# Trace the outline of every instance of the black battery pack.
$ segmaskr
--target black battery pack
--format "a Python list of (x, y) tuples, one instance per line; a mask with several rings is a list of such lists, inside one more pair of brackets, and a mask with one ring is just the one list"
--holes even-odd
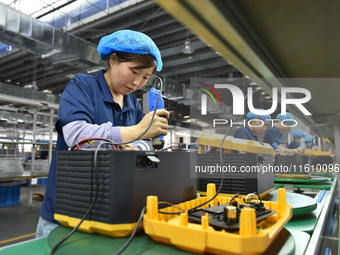
[[(198, 191), (202, 192), (206, 192), (207, 183), (215, 183), (218, 189), (222, 177), (223, 175), (223, 185), (220, 192), (224, 194), (234, 194), (238, 193), (242, 195), (246, 195), (253, 192), (257, 192), (259, 194), (266, 194), (274, 188), (274, 173), (271, 171), (264, 171), (263, 166), (273, 166), (273, 156), (270, 154), (244, 153), (237, 153), (223, 154), (223, 166), (220, 168), (220, 156), (218, 152), (211, 153), (197, 154), (197, 166), (199, 166), (201, 171), (197, 171), (198, 181)], [(213, 167), (214, 171), (207, 171)]]
[(56, 192), (55, 215), (64, 224), (65, 219), (81, 219), (89, 208), (97, 193), (97, 200), (91, 212), (87, 218), (87, 221), (111, 224), (126, 224), (136, 222), (142, 209), (145, 205), (147, 196), (152, 195), (158, 196), (160, 200), (176, 204), (181, 202), (190, 200), (196, 197), (196, 179), (190, 177), (190, 168), (194, 167), (196, 157), (194, 153), (186, 152), (161, 152), (139, 151), (122, 151), (104, 150), (98, 151), (96, 160), (94, 151), (84, 150), (80, 151), (66, 151), (58, 152), (57, 165)]

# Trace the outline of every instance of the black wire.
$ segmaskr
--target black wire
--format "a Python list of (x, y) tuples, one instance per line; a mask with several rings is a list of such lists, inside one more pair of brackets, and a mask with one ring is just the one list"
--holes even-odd
[(145, 211), (145, 207), (143, 207), (140, 214), (139, 218), (133, 231), (129, 238), (122, 248), (117, 252), (116, 251), (115, 255), (118, 255), (122, 253), (128, 246), (131, 242), (134, 237), (140, 223), (143, 217)]
[[(153, 122), (157, 109), (159, 101), (163, 88), (163, 82), (161, 78), (157, 76), (155, 76), (155, 79), (158, 79), (160, 82), (160, 86), (159, 93), (156, 104), (155, 109), (155, 110), (153, 113), (152, 118), (149, 124), (149, 125), (143, 133), (136, 138), (130, 141), (124, 142), (115, 142), (109, 139), (101, 138), (91, 138), (85, 139), (80, 141), (80, 144), (90, 141), (95, 140), (102, 140), (108, 142), (107, 144), (118, 145), (123, 145), (127, 144), (132, 143), (140, 139), (150, 128)], [(78, 146), (78, 142), (76, 145), (71, 148), (74, 148)]]
[(233, 198), (229, 201), (233, 201), (236, 197), (240, 195), (241, 194), (237, 193), (232, 197)]
[[(221, 180), (219, 186), (219, 187), (214, 196), (208, 200), (188, 210), (188, 214), (189, 213), (204, 205), (208, 203), (217, 197), (221, 190), (223, 185), (224, 179), (224, 173), (222, 170), (221, 176)], [(220, 159), (221, 169), (223, 169), (223, 144), (226, 138), (230, 132), (232, 128), (232, 126), (230, 126), (223, 138), (221, 142), (219, 150), (220, 150)], [(236, 116), (233, 122), (234, 122), (237, 120), (238, 116), (237, 114)]]
[(180, 151), (184, 151), (178, 146), (168, 146), (170, 147), (163, 148), (157, 151), (163, 151), (169, 149), (175, 148), (179, 150)]
[[(221, 191), (223, 185), (224, 179), (224, 173), (222, 170), (221, 179), (221, 183), (220, 181), (219, 187), (214, 196), (208, 200), (192, 208), (188, 209), (188, 213), (190, 213), (200, 207), (210, 202), (218, 196), (218, 195)], [(221, 169), (223, 169), (223, 144), (226, 138), (230, 132), (232, 128), (231, 124), (229, 128), (223, 138), (220, 145), (219, 152), (220, 159)], [(238, 117), (238, 116), (237, 114), (233, 121), (235, 123)], [(260, 90), (261, 89), (258, 89), (251, 93), (254, 93)], [(169, 214), (176, 214), (176, 213), (166, 213)], [(249, 95), (246, 95), (244, 99), (247, 99), (245, 98)]]
[[(221, 181), (219, 185), (219, 187), (214, 196), (208, 200), (192, 208), (188, 209), (188, 213), (190, 213), (198, 208), (203, 206), (211, 201), (217, 197), (217, 196), (220, 192), (222, 188), (224, 180), (224, 172), (222, 171), (221, 177)], [(232, 128), (232, 126), (230, 126), (223, 138), (220, 145), (219, 152), (220, 159), (221, 169), (223, 169), (223, 144), (226, 138), (230, 132)], [(168, 214), (181, 214), (178, 212), (179, 213), (174, 212), (163, 212), (161, 213)], [(238, 117), (238, 116), (237, 114), (233, 121), (235, 123)], [(254, 93), (259, 90), (259, 89), (252, 92)], [(248, 96), (247, 94), (244, 99)]]
[(94, 199), (91, 204), (87, 211), (81, 220), (76, 227), (73, 228), (71, 232), (67, 235), (60, 241), (55, 245), (50, 254), (51, 255), (53, 255), (55, 252), (60, 246), (62, 244), (77, 231), (80, 226), (88, 216), (89, 214), (92, 210), (97, 200), (98, 196), (98, 191), (99, 193), (98, 186), (99, 188), (98, 181), (98, 171), (96, 171), (97, 165), (97, 154), (100, 147), (104, 144), (107, 144), (105, 143), (100, 143), (97, 147), (95, 152), (94, 161), (94, 172), (96, 176), (95, 185), (95, 195)]
[[(200, 204), (189, 209), (188, 208), (188, 213), (190, 213), (197, 209), (198, 208), (203, 206), (211, 201), (217, 197), (217, 196), (220, 192), (222, 188), (224, 179), (224, 173), (222, 170), (221, 181), (219, 187), (216, 193), (213, 197), (206, 201)], [(230, 132), (232, 127), (231, 125), (228, 130), (222, 140), (220, 146), (220, 156), (221, 170), (223, 167), (223, 144), (226, 138)], [(177, 215), (175, 214), (180, 214), (183, 212), (161, 212), (159, 213), (166, 214), (170, 214)], [(236, 121), (238, 116), (236, 116), (233, 122), (235, 122)]]
[(94, 138), (89, 138), (81, 140), (74, 145), (71, 149), (72, 150), (78, 146), (83, 144), (84, 143), (95, 140), (97, 140), (109, 142), (113, 142), (112, 140), (104, 138), (98, 137), (92, 137)]
[[(164, 202), (158, 202), (158, 205), (166, 204), (167, 205), (171, 205), (169, 206), (177, 209), (181, 211), (180, 212), (176, 212), (174, 213), (174, 212), (160, 211), (165, 208), (163, 208), (159, 210), (158, 209), (158, 213), (168, 214), (175, 214), (184, 213), (185, 211), (185, 210), (177, 206), (170, 203)], [(170, 207), (165, 207), (168, 208)]]
[[(94, 171), (96, 175), (96, 190), (95, 197), (92, 203), (83, 217), (77, 226), (54, 247), (49, 255), (53, 255), (55, 251), (59, 248), (59, 246), (63, 243), (71, 236), (76, 232), (79, 227), (87, 217), (92, 210), (96, 202), (98, 195), (98, 175), (96, 170), (97, 162), (97, 154), (100, 147), (105, 144), (120, 145), (131, 143), (136, 141), (144, 135), (150, 128), (153, 122), (156, 111), (157, 110), (155, 110), (152, 116), (152, 118), (149, 125), (145, 131), (139, 136), (131, 141), (125, 142), (117, 143), (109, 139), (101, 138), (93, 138), (85, 139), (80, 142), (80, 144), (87, 142), (87, 141), (98, 140), (105, 141), (98, 145), (95, 151), (94, 158)], [(122, 249), (117, 253), (115, 254), (120, 254), (129, 244), (134, 236), (140, 222), (142, 218), (142, 216), (145, 210), (145, 207), (144, 207), (141, 214), (140, 218), (139, 218), (135, 228), (129, 239)], [(157, 109), (159, 101), (163, 87), (163, 82), (160, 77), (157, 76), (154, 78), (159, 79), (160, 83), (160, 90), (157, 100), (156, 104), (155, 109)], [(77, 143), (76, 145), (71, 148), (76, 148), (79, 144)]]
[(261, 203), (262, 203), (262, 200), (260, 196), (257, 192), (255, 192), (253, 193), (257, 196)]

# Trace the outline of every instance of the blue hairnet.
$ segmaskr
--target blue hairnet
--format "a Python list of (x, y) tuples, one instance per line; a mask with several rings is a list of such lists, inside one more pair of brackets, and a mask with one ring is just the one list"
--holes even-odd
[(157, 71), (161, 71), (163, 63), (162, 63), (160, 51), (150, 37), (140, 32), (129, 30), (119, 30), (109, 35), (102, 37), (98, 45), (97, 50), (101, 59), (105, 60), (115, 51), (127, 53), (142, 54), (150, 54), (156, 59), (157, 63)]
[[(288, 112), (287, 111), (285, 115), (282, 115), (281, 113), (277, 115), (276, 119), (286, 120), (284, 121), (291, 124), (295, 124), (294, 117)], [(293, 120), (291, 121), (288, 120)]]
[(296, 130), (294, 130), (292, 135), (293, 135), (294, 138), (303, 137), (305, 137), (305, 134), (302, 130), (298, 129)]
[[(271, 116), (269, 115), (261, 115), (255, 114), (251, 112), (248, 112), (247, 115), (246, 115), (249, 120), (255, 119), (257, 117), (264, 121), (268, 119), (269, 121), (271, 118)], [(264, 110), (260, 108), (258, 109), (256, 110)]]
[(306, 135), (305, 137), (305, 141), (306, 143), (314, 141), (313, 140), (313, 136), (311, 135)]

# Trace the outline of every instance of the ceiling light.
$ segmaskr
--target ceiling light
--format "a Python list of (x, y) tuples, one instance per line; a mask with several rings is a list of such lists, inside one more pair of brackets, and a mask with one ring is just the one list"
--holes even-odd
[(73, 74), (68, 74), (64, 76), (67, 78), (71, 79), (76, 75)]
[(61, 50), (59, 49), (53, 49), (41, 55), (41, 57), (42, 59), (50, 57), (61, 52)]
[(101, 66), (95, 66), (93, 67), (92, 67), (88, 69), (87, 68), (87, 73), (90, 74), (96, 73), (100, 71), (100, 70), (104, 68)]
[(189, 40), (186, 40), (185, 42), (185, 46), (183, 50), (181, 51), (185, 54), (191, 54), (195, 51), (194, 50), (191, 46), (191, 44)]

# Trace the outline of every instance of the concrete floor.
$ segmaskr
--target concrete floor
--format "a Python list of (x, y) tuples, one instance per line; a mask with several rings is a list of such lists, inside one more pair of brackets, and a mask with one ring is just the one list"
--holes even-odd
[[(42, 201), (33, 200), (31, 205), (29, 207), (29, 188), (22, 184), (21, 188), (20, 203), (21, 204), (4, 207), (0, 207), (0, 247), (3, 247), (35, 238), (36, 225), (38, 221), (39, 215), (39, 211), (42, 204)], [(33, 185), (32, 188), (33, 192), (45, 190), (45, 185), (39, 185)]]

